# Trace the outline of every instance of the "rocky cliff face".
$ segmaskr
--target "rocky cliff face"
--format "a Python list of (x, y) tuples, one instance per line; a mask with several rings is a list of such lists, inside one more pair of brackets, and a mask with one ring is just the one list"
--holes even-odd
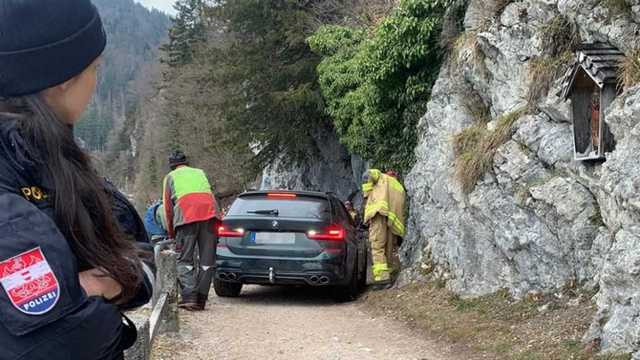
[(310, 152), (311, 159), (304, 164), (293, 166), (287, 166), (284, 161), (277, 161), (263, 171), (260, 189), (281, 189), (332, 192), (342, 200), (352, 200), (357, 204), (361, 203), (362, 198), (359, 192), (361, 176), (367, 168), (366, 163), (356, 156), (349, 155), (346, 149), (340, 143), (335, 133), (331, 129), (321, 128), (313, 135), (315, 143), (315, 151)]
[[(547, 96), (533, 104), (528, 103), (533, 58), (542, 56), (548, 46), (543, 35), (551, 22), (560, 16), (576, 25), (582, 42), (607, 42), (628, 53), (639, 44), (640, 0), (627, 1), (620, 11), (612, 11), (610, 1), (586, 0), (526, 0), (511, 2), (489, 25), (478, 27), (480, 10), (488, 1), (472, 0), (465, 21), (467, 34), (442, 71), (433, 92), (427, 113), (420, 123), (420, 141), (416, 151), (418, 161), (405, 182), (411, 201), (408, 236), (402, 250), (403, 261), (408, 267), (401, 278), (404, 282), (435, 277), (446, 280), (450, 289), (465, 296), (488, 294), (506, 288), (519, 298), (533, 292), (551, 292), (575, 284), (596, 290), (599, 312), (584, 340), (601, 339), (602, 351), (633, 352), (640, 359), (640, 168), (637, 161), (640, 150), (640, 87), (626, 89), (607, 111), (607, 122), (618, 144), (604, 163), (575, 162), (569, 106), (558, 98), (553, 88)], [(469, 99), (475, 97), (480, 106), (486, 106), (492, 120), (485, 125), (491, 130), (499, 125), (497, 119), (506, 115), (518, 117), (511, 137), (495, 151), (490, 169), (469, 194), (464, 193), (455, 177), (453, 137), (479, 121), (469, 107)]]

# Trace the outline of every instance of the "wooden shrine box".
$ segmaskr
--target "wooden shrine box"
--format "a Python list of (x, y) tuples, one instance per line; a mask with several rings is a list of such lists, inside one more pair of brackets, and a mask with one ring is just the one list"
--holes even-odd
[(566, 100), (571, 99), (574, 140), (574, 155), (576, 160), (596, 160), (605, 158), (605, 153), (613, 151), (616, 143), (605, 121), (605, 113), (607, 109), (619, 93), (618, 78), (618, 69), (625, 54), (607, 44), (588, 44), (581, 47), (577, 52), (576, 60), (563, 79), (562, 90), (562, 97)]

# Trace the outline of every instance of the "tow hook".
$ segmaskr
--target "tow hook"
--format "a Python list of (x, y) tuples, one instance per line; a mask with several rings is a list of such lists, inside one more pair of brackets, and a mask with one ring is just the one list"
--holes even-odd
[(275, 268), (271, 267), (269, 269), (269, 282), (272, 284), (276, 283), (275, 282), (275, 276), (274, 269)]

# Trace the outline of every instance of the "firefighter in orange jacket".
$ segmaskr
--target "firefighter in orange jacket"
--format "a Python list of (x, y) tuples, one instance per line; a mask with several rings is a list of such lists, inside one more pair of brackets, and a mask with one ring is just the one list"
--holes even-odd
[(369, 224), (369, 237), (373, 259), (372, 272), (375, 283), (387, 283), (391, 281), (391, 271), (399, 271), (399, 269), (392, 269), (397, 244), (397, 237), (403, 237), (405, 233), (405, 208), (406, 194), (403, 186), (392, 172), (385, 174), (375, 168), (366, 172), (363, 177), (363, 192), (366, 202), (364, 222)]
[(215, 267), (215, 256), (217, 236), (214, 232), (215, 222), (218, 216), (217, 203), (206, 175), (202, 170), (190, 167), (186, 157), (181, 151), (174, 151), (169, 158), (169, 163), (172, 171), (164, 178), (163, 199), (167, 231), (170, 237), (176, 239), (176, 248), (179, 253), (177, 264), (178, 281), (181, 295), (179, 307), (193, 311), (204, 310), (211, 285), (213, 272)]

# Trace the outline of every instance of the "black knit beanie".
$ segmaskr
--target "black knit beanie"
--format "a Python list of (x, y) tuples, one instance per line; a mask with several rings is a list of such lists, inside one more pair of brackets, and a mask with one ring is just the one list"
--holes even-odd
[(106, 45), (106, 37), (100, 17), (97, 10), (90, 0), (0, 0), (0, 97), (12, 97), (37, 93), (43, 90), (63, 83), (84, 71), (103, 51)]

